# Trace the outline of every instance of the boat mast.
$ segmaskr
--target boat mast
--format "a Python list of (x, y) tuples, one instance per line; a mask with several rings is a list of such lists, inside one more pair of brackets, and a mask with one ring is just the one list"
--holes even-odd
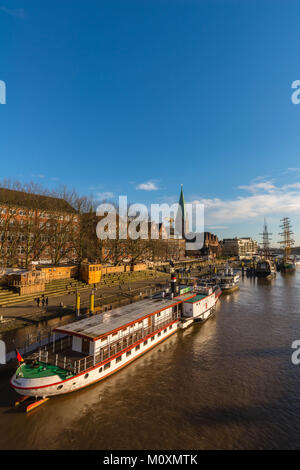
[(289, 259), (291, 252), (291, 248), (294, 244), (294, 240), (290, 236), (294, 233), (291, 229), (290, 219), (287, 217), (283, 217), (285, 218), (281, 219), (282, 224), (280, 226), (283, 230), (279, 235), (283, 236), (283, 240), (278, 242), (283, 245), (284, 253), (284, 262), (285, 262)]
[(266, 218), (264, 218), (264, 220), (263, 233), (259, 234), (263, 237), (262, 240), (263, 247), (262, 252), (263, 258), (268, 259), (270, 258), (270, 243), (271, 239), (270, 235), (272, 235), (272, 233), (269, 233), (267, 227)]

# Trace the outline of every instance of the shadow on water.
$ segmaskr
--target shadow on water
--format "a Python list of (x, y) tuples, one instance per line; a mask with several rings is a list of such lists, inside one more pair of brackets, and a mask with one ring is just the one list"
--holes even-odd
[(0, 448), (16, 448), (17, 443), (28, 449), (156, 449), (206, 449), (295, 448), (300, 446), (300, 369), (291, 364), (292, 342), (300, 337), (300, 272), (293, 276), (277, 274), (275, 281), (243, 279), (239, 291), (220, 298), (215, 316), (204, 323), (179, 332), (110, 378), (73, 394), (55, 397), (28, 416), (22, 410), (12, 408), (16, 393), (9, 387), (10, 373), (0, 375), (0, 421), (7, 431), (0, 434)]

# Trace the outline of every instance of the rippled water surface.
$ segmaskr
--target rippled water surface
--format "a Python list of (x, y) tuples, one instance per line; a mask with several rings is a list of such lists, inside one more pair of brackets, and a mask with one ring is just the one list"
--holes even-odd
[(156, 348), (105, 381), (73, 394), (54, 398), (27, 416), (22, 410), (12, 408), (16, 396), (9, 386), (9, 374), (0, 375), (0, 449), (277, 449), (300, 448), (300, 366), (291, 364), (292, 341), (300, 338), (300, 271), (295, 274), (277, 276), (273, 281), (242, 279), (240, 290), (230, 295), (222, 296), (217, 308), (216, 315), (205, 323), (177, 333)]

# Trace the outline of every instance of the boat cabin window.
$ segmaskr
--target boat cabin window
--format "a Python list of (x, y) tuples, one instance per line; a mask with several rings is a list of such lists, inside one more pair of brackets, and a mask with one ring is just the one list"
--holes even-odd
[(144, 340), (144, 346), (148, 344), (148, 343), (147, 339), (145, 342)]
[(116, 359), (116, 363), (121, 361), (122, 359), (122, 354), (120, 357), (119, 355)]
[(136, 351), (140, 349), (140, 345), (137, 345), (135, 348)]
[(86, 374), (85, 374), (84, 378), (87, 379), (89, 375), (88, 373)]
[(110, 363), (106, 363), (104, 366), (104, 370), (105, 370), (109, 368), (110, 368), (111, 363), (109, 362)]
[(152, 336), (151, 339), (151, 341), (154, 341), (155, 337), (156, 336)]
[(102, 371), (102, 367), (99, 368), (99, 373), (103, 372)]

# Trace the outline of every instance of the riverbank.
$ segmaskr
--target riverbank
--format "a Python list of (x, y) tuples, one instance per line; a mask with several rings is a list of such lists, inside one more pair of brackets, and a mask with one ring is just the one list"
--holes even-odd
[[(15, 348), (18, 347), (23, 354), (30, 350), (30, 345), (35, 344), (38, 346), (40, 341), (48, 336), (53, 328), (70, 322), (76, 319), (75, 300), (75, 296), (67, 295), (56, 299), (56, 305), (49, 305), (47, 309), (37, 308), (33, 305), (13, 307), (9, 307), (8, 321), (1, 324), (0, 335), (6, 346), (7, 361), (13, 359), (15, 355)], [(129, 304), (136, 301), (152, 295), (160, 290), (164, 287), (165, 283), (161, 277), (159, 279), (147, 280), (120, 287), (96, 289), (95, 293), (94, 310), (94, 314), (99, 314), (117, 307)], [(82, 295), (81, 304), (80, 315), (85, 316), (89, 314), (90, 306), (90, 291)], [(59, 306), (61, 302), (64, 306)]]

